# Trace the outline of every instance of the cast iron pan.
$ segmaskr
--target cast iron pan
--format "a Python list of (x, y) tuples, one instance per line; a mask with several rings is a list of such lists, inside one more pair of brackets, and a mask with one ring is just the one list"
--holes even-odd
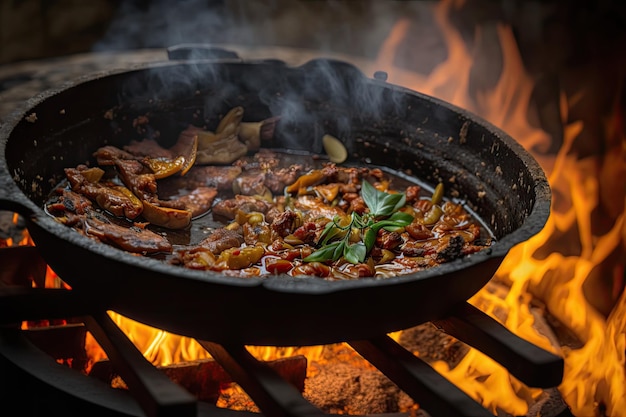
[[(83, 298), (98, 308), (109, 308), (135, 320), (179, 334), (205, 340), (263, 345), (311, 345), (358, 339), (405, 328), (445, 316), (450, 307), (471, 297), (491, 278), (510, 248), (539, 232), (549, 215), (550, 189), (543, 172), (534, 159), (508, 135), (475, 116), (440, 100), (369, 77), (347, 63), (319, 59), (295, 68), (275, 60), (244, 62), (238, 59), (170, 61), (81, 79), (27, 101), (0, 129), (0, 208), (20, 213), (26, 219), (29, 232), (45, 261)], [(182, 127), (201, 121), (215, 125), (219, 115), (236, 105), (244, 106), (246, 121), (258, 121), (277, 114), (282, 117), (278, 131), (267, 147), (322, 153), (321, 136), (327, 132), (343, 140), (349, 150), (351, 163), (389, 167), (431, 185), (443, 180), (449, 197), (462, 201), (485, 222), (497, 239), (488, 250), (422, 272), (380, 280), (368, 278), (354, 281), (329, 282), (313, 277), (232, 278), (217, 273), (186, 270), (156, 260), (135, 256), (93, 241), (60, 224), (45, 214), (41, 206), (52, 188), (63, 176), (63, 168), (92, 160), (92, 151), (105, 144), (121, 146), (132, 139), (141, 139), (131, 125), (135, 115), (151, 114), (151, 128), (158, 129), (164, 146), (172, 145)]]

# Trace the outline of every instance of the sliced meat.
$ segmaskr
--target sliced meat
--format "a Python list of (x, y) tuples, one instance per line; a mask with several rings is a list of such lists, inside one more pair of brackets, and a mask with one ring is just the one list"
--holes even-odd
[(241, 194), (249, 196), (258, 195), (263, 195), (267, 189), (264, 183), (265, 181), (266, 173), (261, 170), (255, 170), (251, 171), (245, 171), (233, 181), (233, 192), (236, 194)]
[[(124, 151), (128, 152), (136, 157), (146, 157), (157, 158), (162, 157), (171, 159), (177, 155), (173, 155), (171, 151), (167, 149), (162, 147), (159, 143), (152, 139), (145, 139), (141, 141), (131, 141), (128, 145), (124, 146)], [(125, 159), (132, 159), (130, 158), (122, 158)]]
[(199, 243), (198, 246), (205, 248), (209, 250), (216, 255), (227, 249), (239, 247), (244, 243), (244, 239), (242, 235), (235, 231), (223, 228), (215, 230), (213, 233)]
[(320, 218), (326, 218), (330, 220), (337, 216), (344, 216), (346, 213), (338, 207), (334, 207), (323, 203), (321, 200), (308, 196), (301, 196), (294, 200), (294, 207), (304, 213), (304, 221), (314, 221)]
[(184, 177), (171, 177), (161, 182), (166, 189), (191, 189), (203, 186), (216, 188), (219, 191), (231, 191), (232, 189), (234, 180), (242, 173), (242, 169), (237, 166), (198, 166), (194, 165), (187, 173)]
[(93, 155), (96, 157), (98, 165), (106, 166), (110, 165), (114, 165), (116, 159), (135, 159), (134, 155), (126, 151), (110, 145), (108, 145), (98, 149)]
[(217, 202), (213, 208), (213, 214), (232, 220), (234, 219), (238, 211), (243, 211), (244, 213), (259, 212), (264, 214), (268, 212), (273, 206), (266, 201), (249, 196), (238, 195), (231, 199), (224, 200)]
[(301, 217), (295, 212), (291, 210), (286, 210), (274, 218), (271, 224), (271, 229), (274, 233), (283, 238), (288, 235), (292, 233), (295, 229), (301, 225)]
[(271, 190), (274, 194), (281, 194), (286, 186), (293, 184), (304, 171), (304, 167), (301, 165), (292, 165), (288, 167), (270, 170), (266, 173), (264, 181), (265, 186)]
[(152, 201), (156, 198), (157, 188), (157, 183), (154, 174), (146, 172), (143, 164), (136, 160), (121, 160), (119, 159), (115, 161), (115, 165), (125, 185), (138, 197), (142, 200)]
[(462, 256), (464, 247), (465, 245), (465, 241), (462, 236), (458, 235), (453, 235), (449, 237), (449, 239), (443, 239), (445, 243), (446, 240), (447, 240), (447, 244), (443, 243), (437, 253), (437, 261), (442, 262), (446, 262), (451, 261)]
[(147, 229), (134, 226), (130, 227), (121, 226), (110, 222), (101, 216), (97, 216), (88, 214), (85, 220), (85, 231), (86, 235), (97, 238), (101, 241), (123, 249), (130, 252), (148, 254), (163, 252), (169, 253), (172, 252), (172, 245), (166, 238)]
[(55, 203), (46, 205), (48, 212), (54, 213), (69, 212), (76, 214), (82, 215), (93, 209), (93, 205), (92, 202), (80, 194), (63, 188), (60, 195)]
[(124, 187), (97, 182), (91, 182), (87, 180), (83, 174), (84, 170), (76, 168), (66, 168), (65, 173), (72, 190), (85, 196), (92, 200), (97, 202), (100, 207), (118, 217), (126, 217), (130, 219), (134, 219), (142, 213), (143, 207), (141, 203), (129, 190)]
[(189, 193), (178, 198), (176, 200), (184, 205), (186, 208), (192, 212), (192, 217), (197, 217), (209, 211), (217, 195), (217, 189), (210, 187), (198, 187)]

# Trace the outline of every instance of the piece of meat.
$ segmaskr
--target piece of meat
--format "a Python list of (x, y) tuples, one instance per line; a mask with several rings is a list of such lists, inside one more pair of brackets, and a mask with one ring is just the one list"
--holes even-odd
[(279, 215), (275, 218), (273, 220), (270, 226), (273, 233), (283, 238), (288, 235), (292, 233), (297, 227), (301, 225), (301, 219), (299, 215), (295, 212), (291, 210), (286, 210)]
[(76, 168), (66, 168), (65, 173), (72, 190), (87, 197), (92, 200), (97, 202), (100, 207), (118, 217), (126, 217), (129, 219), (134, 219), (142, 213), (143, 207), (141, 203), (129, 190), (119, 186), (110, 185), (99, 182), (89, 182), (83, 175), (84, 170)]
[(264, 185), (275, 194), (282, 194), (285, 187), (294, 183), (304, 170), (304, 166), (295, 164), (285, 168), (278, 168), (267, 171), (264, 180)]
[(189, 210), (192, 212), (192, 217), (197, 217), (209, 211), (217, 195), (217, 190), (212, 187), (197, 187), (188, 194), (178, 197), (176, 200), (184, 205)]
[(341, 183), (346, 185), (346, 193), (349, 190), (358, 190), (363, 180), (366, 180), (371, 183), (375, 183), (381, 181), (385, 176), (382, 170), (375, 168), (372, 169), (364, 167), (339, 167), (334, 164), (326, 164), (322, 169), (328, 183)]
[(214, 214), (230, 220), (234, 219), (238, 211), (241, 211), (245, 213), (258, 212), (265, 214), (269, 211), (272, 205), (266, 201), (255, 198), (250, 196), (236, 195), (235, 198), (220, 201), (215, 204), (213, 208), (213, 212)]
[(338, 215), (343, 217), (346, 213), (338, 207), (330, 206), (318, 199), (310, 196), (301, 196), (294, 200), (294, 208), (303, 212), (305, 221), (315, 221), (316, 219), (323, 218), (332, 219)]
[(231, 191), (232, 189), (234, 180), (242, 173), (242, 169), (237, 166), (200, 166), (194, 165), (184, 177), (175, 176), (165, 179), (159, 183), (160, 188), (167, 194), (170, 194), (170, 190), (191, 189), (203, 186), (216, 188), (219, 191)]
[(463, 251), (465, 244), (465, 240), (461, 236), (457, 234), (449, 237), (449, 239), (442, 239), (444, 242), (447, 241), (447, 244), (443, 243), (439, 249), (438, 247), (437, 256), (437, 261), (442, 262), (448, 262), (460, 257), (463, 255)]
[(114, 165), (116, 159), (135, 159), (134, 155), (126, 151), (110, 145), (108, 145), (98, 149), (93, 155), (96, 157), (98, 165), (105, 166)]
[(384, 249), (392, 250), (396, 248), (402, 244), (403, 240), (400, 234), (396, 232), (390, 232), (383, 229), (379, 229), (376, 239), (376, 245)]
[(272, 239), (271, 230), (268, 224), (264, 222), (260, 222), (253, 225), (249, 223), (244, 223), (242, 227), (244, 239), (246, 244), (252, 246), (258, 243), (263, 243), (268, 244), (272, 243)]
[(86, 235), (97, 238), (101, 241), (125, 250), (129, 252), (137, 253), (150, 254), (163, 252), (168, 253), (172, 253), (172, 246), (170, 242), (162, 236), (147, 229), (134, 226), (128, 227), (121, 226), (107, 221), (104, 217), (94, 215), (91, 213), (86, 215), (84, 228)]
[(412, 238), (416, 240), (422, 240), (429, 239), (435, 236), (431, 230), (421, 223), (415, 221), (405, 227), (405, 229), (410, 236)]
[(136, 160), (126, 160), (116, 159), (115, 165), (123, 182), (136, 196), (142, 200), (152, 201), (156, 198), (157, 188), (157, 183), (154, 174), (145, 171), (144, 165), (140, 162)]
[[(124, 146), (124, 151), (128, 152), (136, 157), (146, 157), (157, 158), (161, 157), (171, 159), (178, 155), (174, 155), (171, 151), (167, 149), (162, 147), (159, 143), (152, 139), (145, 139), (141, 141), (131, 141), (128, 145)], [(122, 158), (125, 159), (135, 159), (133, 158)]]
[(221, 228), (217, 229), (206, 238), (201, 241), (198, 245), (209, 250), (216, 255), (227, 249), (241, 246), (244, 242), (243, 236), (239, 233), (229, 229)]
[(264, 183), (266, 175), (264, 171), (256, 169), (258, 170), (246, 171), (244, 172), (235, 179), (233, 183), (233, 192), (236, 194), (240, 194), (250, 196), (259, 195), (263, 195), (267, 189)]
[(47, 207), (48, 212), (61, 211), (68, 211), (78, 215), (82, 215), (93, 209), (93, 206), (92, 202), (80, 194), (66, 189), (62, 189), (58, 201), (53, 206), (49, 205)]

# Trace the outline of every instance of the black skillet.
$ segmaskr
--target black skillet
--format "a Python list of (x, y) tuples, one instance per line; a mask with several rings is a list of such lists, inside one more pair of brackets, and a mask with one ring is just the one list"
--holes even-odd
[[(108, 308), (146, 324), (202, 340), (264, 345), (311, 345), (366, 338), (446, 316), (451, 307), (471, 297), (490, 280), (510, 248), (540, 231), (549, 215), (550, 191), (545, 175), (535, 160), (510, 136), (476, 116), (437, 99), (366, 76), (348, 63), (318, 59), (294, 68), (275, 60), (245, 62), (237, 58), (212, 60), (177, 60), (84, 78), (29, 100), (0, 128), (0, 209), (15, 211), (25, 217), (29, 231), (44, 259), (86, 304)], [(215, 125), (220, 114), (237, 105), (244, 106), (246, 121), (257, 121), (280, 114), (280, 127), (267, 147), (322, 153), (321, 136), (327, 132), (343, 140), (349, 151), (349, 163), (387, 167), (429, 185), (444, 182), (448, 197), (461, 201), (484, 221), (497, 240), (489, 249), (419, 273), (389, 278), (331, 282), (313, 277), (272, 276), (265, 278), (234, 278), (211, 272), (192, 271), (128, 253), (83, 237), (49, 217), (41, 208), (49, 192), (63, 176), (63, 168), (92, 160), (92, 151), (105, 144), (121, 146), (132, 139), (141, 139), (132, 126), (134, 116), (149, 113), (151, 129), (158, 130), (164, 147), (172, 144), (180, 130), (189, 123)]]

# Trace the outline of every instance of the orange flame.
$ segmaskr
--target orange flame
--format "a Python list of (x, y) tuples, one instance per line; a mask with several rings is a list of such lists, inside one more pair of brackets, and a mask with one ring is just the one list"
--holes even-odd
[[(622, 145), (610, 150), (603, 160), (577, 160), (571, 145), (583, 128), (582, 122), (575, 122), (565, 126), (565, 142), (556, 156), (538, 154), (536, 150), (533, 155), (549, 175), (549, 182), (554, 192), (552, 213), (544, 229), (530, 240), (512, 249), (495, 277), (511, 284), (510, 291), (503, 300), (483, 290), (469, 301), (495, 318), (494, 311), (507, 312), (503, 324), (516, 334), (539, 346), (563, 356), (565, 360), (565, 376), (559, 389), (575, 416), (598, 415), (598, 403), (605, 404), (607, 416), (626, 415), (625, 335), (626, 329), (626, 295), (622, 294), (607, 319), (590, 306), (583, 292), (583, 286), (595, 267), (609, 261), (612, 254), (622, 253), (613, 269), (616, 294), (620, 290), (624, 272), (623, 244), (625, 232), (623, 201), (618, 200), (617, 205), (622, 210), (606, 233), (598, 234), (592, 225), (593, 211), (599, 206), (599, 177), (623, 178), (616, 184), (618, 190), (624, 190), (625, 162), (624, 137), (618, 138)], [(458, 32), (447, 19), (453, 2), (443, 1), (434, 10), (434, 16), (448, 47), (448, 59), (426, 76), (398, 67), (395, 63), (397, 48), (406, 36), (411, 24), (409, 20), (399, 20), (391, 31), (377, 59), (376, 68), (388, 72), (389, 81), (445, 100), (475, 113), (512, 135), (530, 152), (547, 146), (551, 139), (547, 133), (530, 125), (528, 121), (533, 81), (525, 70), (511, 28), (505, 25), (498, 26), (497, 31), (503, 53), (503, 64), (501, 76), (496, 86), (472, 99), (468, 95), (469, 76), (474, 60)], [(527, 414), (529, 400), (537, 396), (538, 390), (529, 390), (513, 378), (502, 367), (473, 349), (453, 370), (444, 363), (435, 363), (434, 367), (493, 412), (498, 408), (514, 415)], [(579, 348), (555, 347), (551, 337), (538, 332), (530, 303), (535, 298), (544, 302), (549, 312), (575, 333), (584, 345)], [(576, 255), (560, 254), (550, 238), (577, 229), (580, 253)], [(561, 113), (567, 116), (568, 97), (562, 96)], [(613, 128), (610, 132), (619, 135), (619, 129)], [(482, 36), (478, 27), (476, 37)]]
[[(534, 83), (525, 70), (511, 28), (500, 24), (497, 31), (503, 53), (502, 74), (493, 90), (469, 97), (469, 82), (474, 56), (448, 18), (453, 1), (441, 1), (432, 11), (448, 48), (448, 58), (426, 76), (398, 66), (395, 61), (398, 48), (410, 29), (411, 21), (403, 18), (396, 23), (383, 45), (373, 67), (389, 73), (389, 81), (442, 99), (481, 116), (517, 139), (538, 161), (547, 173), (554, 193), (552, 211), (545, 227), (539, 234), (512, 249), (496, 274), (496, 278), (510, 284), (510, 290), (503, 298), (483, 290), (469, 301), (496, 319), (495, 311), (506, 312), (503, 325), (530, 342), (563, 356), (565, 360), (565, 375), (559, 390), (575, 416), (598, 415), (598, 402), (605, 405), (607, 415), (616, 416), (626, 414), (626, 294), (616, 285), (613, 310), (605, 317), (590, 305), (583, 292), (584, 283), (598, 266), (608, 263), (617, 283), (624, 275), (623, 245), (626, 238), (626, 222), (624, 218), (624, 200), (617, 205), (621, 210), (602, 234), (593, 227), (593, 213), (600, 203), (602, 182), (608, 178), (624, 190), (626, 174), (626, 138), (618, 136), (623, 131), (614, 126), (606, 130), (617, 136), (616, 145), (600, 161), (593, 159), (578, 160), (572, 151), (572, 144), (583, 128), (582, 121), (565, 125), (564, 143), (556, 156), (536, 153), (552, 140), (546, 132), (529, 124), (530, 96)], [(433, 363), (433, 367), (494, 413), (499, 409), (513, 415), (524, 415), (541, 390), (530, 389), (509, 375), (505, 369), (473, 348), (453, 370), (444, 362)], [(209, 357), (208, 353), (194, 340), (152, 328), (110, 312), (112, 318), (153, 364), (160, 365)], [(555, 337), (538, 331), (530, 302), (540, 299), (552, 315), (573, 332), (582, 343), (580, 347), (561, 347), (554, 342)], [(254, 355), (265, 360), (302, 354), (313, 360), (321, 358), (324, 347), (290, 348), (271, 348), (249, 347)], [(554, 247), (553, 236), (577, 231), (579, 254), (562, 254)], [(86, 343), (94, 362), (105, 356), (90, 336)], [(564, 126), (571, 101), (577, 99), (563, 95), (561, 105)], [(49, 270), (51, 288), (63, 285), (53, 272)], [(21, 244), (32, 244), (27, 236)], [(474, 36), (483, 36), (479, 27)], [(615, 116), (614, 125), (621, 121)]]

